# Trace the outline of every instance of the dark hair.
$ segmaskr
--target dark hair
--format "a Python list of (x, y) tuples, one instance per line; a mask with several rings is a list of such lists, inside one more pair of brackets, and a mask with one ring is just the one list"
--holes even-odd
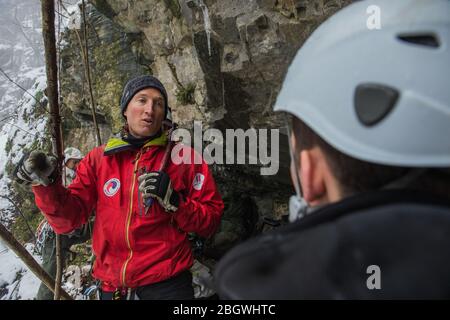
[[(296, 137), (296, 152), (310, 149), (317, 145), (324, 153), (327, 161), (334, 175), (341, 187), (345, 196), (354, 193), (379, 189), (404, 176), (411, 170), (411, 168), (376, 164), (359, 160), (344, 154), (333, 147), (324, 140), (303, 122), (300, 119), (293, 117), (293, 132)], [(409, 185), (408, 188), (422, 190), (446, 197), (450, 199), (450, 174), (446, 171), (435, 169), (428, 169), (424, 174)]]

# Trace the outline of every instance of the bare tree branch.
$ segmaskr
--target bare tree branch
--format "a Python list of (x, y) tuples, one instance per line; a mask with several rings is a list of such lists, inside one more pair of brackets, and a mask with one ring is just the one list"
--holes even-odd
[(40, 101), (32, 94), (19, 84), (13, 80), (13, 79), (9, 77), (7, 73), (0, 67), (0, 73), (1, 73), (11, 82), (21, 89), (26, 93), (32, 97), (39, 105), (40, 106), (41, 106)]
[[(55, 11), (54, 0), (41, 0), (43, 36), (44, 41), (47, 81), (48, 86), (47, 90), (50, 108), (51, 123), (53, 152), (57, 155), (58, 161), (58, 166), (57, 171), (59, 175), (61, 171), (61, 165), (63, 158), (63, 148), (62, 139), (61, 120), (59, 110), (58, 87), (58, 79), (57, 56), (56, 50), (55, 27), (54, 23), (55, 17)], [(62, 270), (62, 266), (60, 244), (60, 236), (56, 233), (56, 254), (57, 268), (55, 285), (54, 298), (56, 300), (60, 300)]]

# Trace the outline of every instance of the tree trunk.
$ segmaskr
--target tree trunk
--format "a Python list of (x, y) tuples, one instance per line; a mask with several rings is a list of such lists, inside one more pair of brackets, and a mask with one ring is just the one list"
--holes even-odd
[[(56, 49), (55, 28), (54, 24), (55, 14), (54, 0), (41, 0), (42, 19), (43, 33), (45, 52), (47, 83), (47, 93), (50, 109), (50, 126), (52, 137), (53, 152), (57, 155), (58, 161), (58, 173), (60, 176), (61, 170), (61, 164), (63, 160), (61, 120), (59, 112), (58, 89), (58, 79), (57, 60)], [(55, 288), (54, 292), (55, 296), (54, 299), (59, 301), (59, 295), (61, 282), (62, 270), (60, 247), (60, 238), (57, 234), (56, 241), (56, 250), (57, 268)]]

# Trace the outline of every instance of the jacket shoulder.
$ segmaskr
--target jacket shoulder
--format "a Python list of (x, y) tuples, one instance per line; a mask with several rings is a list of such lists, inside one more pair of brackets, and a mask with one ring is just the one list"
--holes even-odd
[(84, 160), (85, 164), (87, 164), (91, 167), (96, 168), (98, 168), (102, 160), (105, 147), (105, 145), (101, 145), (92, 149), (86, 156), (83, 160)]
[(93, 158), (97, 158), (101, 159), (102, 155), (103, 157), (104, 150), (106, 145), (104, 143), (103, 145), (96, 147), (95, 147), (88, 153), (87, 157)]

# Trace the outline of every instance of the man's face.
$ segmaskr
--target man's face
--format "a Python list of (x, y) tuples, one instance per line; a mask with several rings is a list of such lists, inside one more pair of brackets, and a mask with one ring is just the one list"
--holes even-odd
[(74, 159), (73, 158), (69, 159), (66, 163), (66, 165), (69, 169), (76, 170), (76, 169), (78, 165), (81, 160), (79, 159)]
[(158, 89), (151, 88), (146, 88), (135, 94), (129, 103), (124, 114), (127, 120), (130, 133), (137, 138), (149, 137), (155, 134), (160, 130), (164, 117), (165, 111), (164, 98)]

